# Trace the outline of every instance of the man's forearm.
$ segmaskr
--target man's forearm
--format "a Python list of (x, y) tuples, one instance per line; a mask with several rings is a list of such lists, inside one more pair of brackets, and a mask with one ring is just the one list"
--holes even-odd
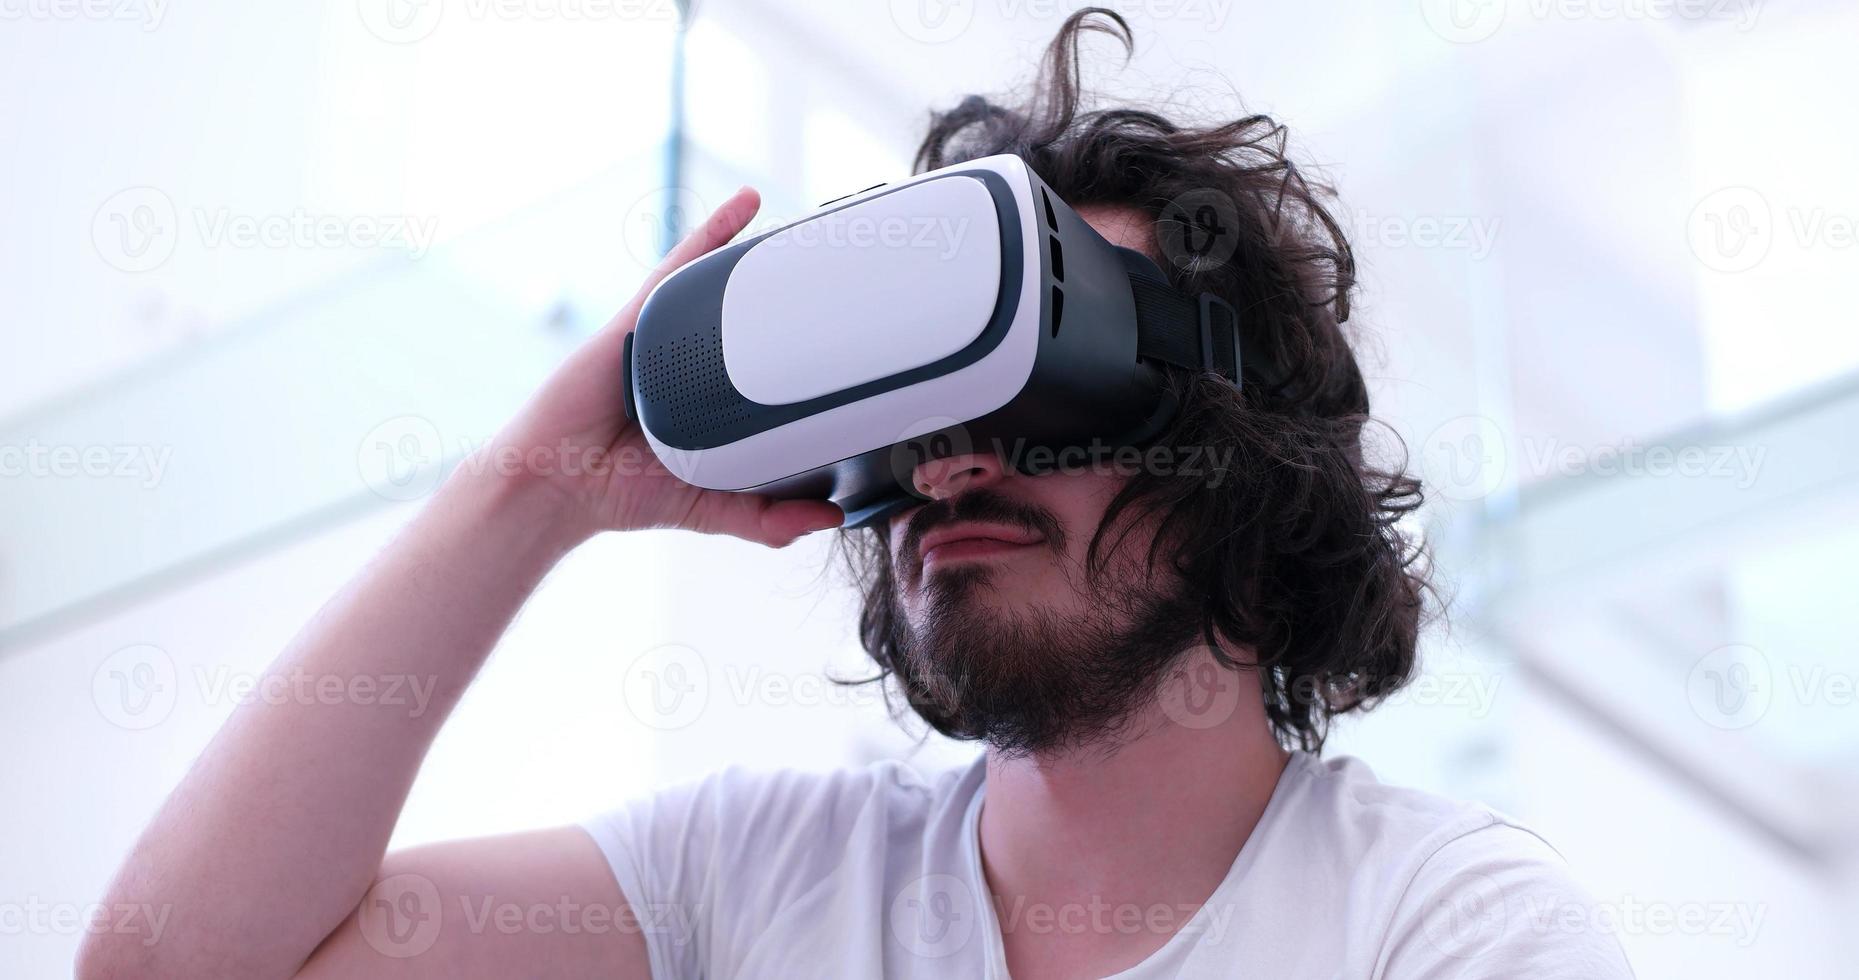
[(105, 901), (146, 904), (169, 913), (161, 939), (153, 947), (101, 937), (84, 954), (85, 972), (248, 977), (289, 976), (360, 901), (374, 877), (406, 795), (434, 736), (522, 603), (557, 560), (577, 542), (549, 512), (556, 502), (507, 480), (454, 478), (380, 556), (322, 610), (269, 669), (300, 691), (426, 691), (426, 697), (346, 697), (266, 698), (241, 706), (207, 748), (141, 837)]

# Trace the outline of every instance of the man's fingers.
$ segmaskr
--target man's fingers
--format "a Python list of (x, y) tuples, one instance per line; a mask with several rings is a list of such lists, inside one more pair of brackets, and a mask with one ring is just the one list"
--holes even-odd
[(756, 494), (705, 491), (680, 527), (706, 534), (724, 534), (774, 547), (783, 547), (805, 534), (841, 526), (845, 518), (838, 507), (829, 501), (804, 499), (778, 500)]
[(759, 192), (745, 185), (714, 211), (695, 229), (684, 237), (648, 275), (633, 298), (611, 323), (623, 332), (631, 329), (647, 296), (656, 285), (679, 267), (725, 244), (747, 225), (758, 211), (760, 204)]
[(648, 286), (655, 283), (682, 265), (725, 244), (747, 225), (759, 209), (760, 201), (759, 194), (753, 187), (743, 186), (707, 217), (705, 221), (678, 243), (648, 278)]
[(647, 276), (632, 299), (610, 321), (604, 334), (615, 337), (622, 336), (633, 329), (647, 296), (657, 284), (682, 265), (725, 244), (752, 220), (760, 205), (759, 193), (753, 187), (743, 186), (707, 217), (698, 227), (684, 237)]
[(804, 535), (841, 526), (845, 517), (837, 506), (828, 501), (808, 500), (783, 500), (771, 502), (759, 515), (760, 527), (756, 540), (772, 547), (783, 547)]

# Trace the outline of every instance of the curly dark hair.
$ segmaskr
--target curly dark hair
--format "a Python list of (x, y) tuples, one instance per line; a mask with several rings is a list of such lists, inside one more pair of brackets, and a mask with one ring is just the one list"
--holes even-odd
[[(1342, 325), (1348, 318), (1356, 267), (1343, 229), (1324, 203), (1334, 193), (1307, 180), (1287, 154), (1287, 129), (1265, 114), (1195, 129), (1143, 109), (1081, 107), (1080, 44), (1087, 33), (1106, 33), (1134, 52), (1130, 27), (1116, 12), (1090, 7), (1069, 17), (1049, 46), (1029, 98), (1011, 106), (973, 94), (933, 119), (915, 160), (917, 173), (1000, 152), (1018, 155), (1068, 204), (1132, 206), (1152, 217), (1160, 241), (1181, 230), (1181, 201), (1208, 197), (1229, 203), (1237, 237), (1228, 256), (1161, 263), (1176, 286), (1191, 294), (1209, 290), (1231, 302), (1265, 354), (1284, 369), (1275, 382), (1234, 388), (1218, 376), (1171, 369), (1166, 385), (1182, 406), (1159, 445), (1234, 449), (1223, 478), (1145, 472), (1132, 476), (1113, 499), (1090, 545), (1088, 567), (1099, 572), (1127, 533), (1105, 534), (1127, 510), (1160, 516), (1146, 556), (1151, 565), (1165, 554), (1198, 601), (1201, 634), (1225, 667), (1257, 671), (1268, 719), (1280, 744), (1320, 752), (1332, 717), (1372, 706), (1412, 677), (1428, 583), (1423, 548), (1399, 522), (1422, 503), (1420, 484), (1397, 468), (1368, 463), (1361, 439), (1370, 414), (1367, 386)], [(868, 683), (894, 678), (908, 706), (943, 734), (966, 737), (940, 714), (899, 649), (900, 623), (889, 540), (883, 526), (843, 534), (846, 556), (863, 593), (860, 639), (880, 670)], [(1232, 658), (1233, 647), (1253, 651), (1256, 663)]]

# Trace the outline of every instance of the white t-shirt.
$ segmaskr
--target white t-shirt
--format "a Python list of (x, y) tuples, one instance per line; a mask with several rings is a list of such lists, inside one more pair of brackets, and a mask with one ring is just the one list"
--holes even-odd
[(1572, 880), (1561, 857), (1536, 835), (1488, 809), (1381, 784), (1359, 760), (1293, 754), (1255, 830), (1213, 895), (1198, 911), (1089, 905), (1044, 910), (1005, 900), (987, 902), (976, 828), (986, 779), (983, 761), (927, 780), (895, 762), (828, 774), (727, 770), (585, 822), (643, 926), (654, 978), (1007, 978), (1000, 924), (1014, 928), (1175, 930), (1166, 945), (1116, 979), (1248, 977), (1293, 980), (1304, 978), (1467, 978), (1607, 980), (1632, 976), (1615, 938), (1593, 928), (1592, 902)]

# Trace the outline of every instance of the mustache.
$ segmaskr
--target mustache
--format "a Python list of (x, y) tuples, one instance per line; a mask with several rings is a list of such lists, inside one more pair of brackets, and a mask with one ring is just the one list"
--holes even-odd
[(924, 504), (908, 519), (900, 546), (898, 559), (902, 569), (914, 569), (920, 564), (922, 538), (941, 525), (962, 522), (990, 523), (1030, 531), (1043, 537), (1049, 547), (1062, 553), (1065, 545), (1065, 534), (1062, 525), (1050, 511), (1032, 504), (1014, 499), (991, 489), (982, 487), (965, 491), (955, 496)]

